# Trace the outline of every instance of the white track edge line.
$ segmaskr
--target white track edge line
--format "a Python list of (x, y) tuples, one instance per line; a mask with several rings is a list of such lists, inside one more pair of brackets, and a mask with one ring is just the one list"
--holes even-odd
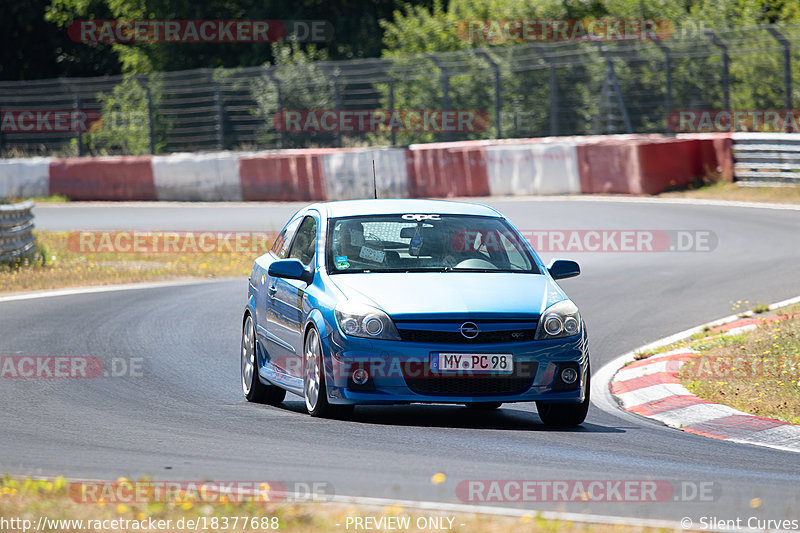
[[(109, 285), (101, 285), (37, 291), (15, 294), (7, 296), (0, 296), (0, 303), (4, 302), (25, 300), (54, 297), (121, 291), (173, 287), (188, 285), (208, 283), (212, 280), (205, 279), (196, 279), (192, 280), (134, 283)], [(216, 277), (215, 281), (221, 279)], [(236, 279), (234, 278), (224, 278), (225, 279)]]

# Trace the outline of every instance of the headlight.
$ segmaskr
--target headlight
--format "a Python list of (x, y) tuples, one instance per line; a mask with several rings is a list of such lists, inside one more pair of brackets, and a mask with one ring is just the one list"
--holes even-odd
[(536, 339), (540, 340), (558, 338), (572, 336), (580, 333), (580, 327), (581, 321), (578, 309), (572, 301), (568, 300), (564, 300), (548, 307), (542, 315), (537, 328)]
[(374, 307), (364, 304), (349, 302), (344, 302), (337, 305), (335, 309), (335, 317), (340, 328), (346, 335), (373, 339), (400, 340), (399, 335), (393, 323), (386, 313)]

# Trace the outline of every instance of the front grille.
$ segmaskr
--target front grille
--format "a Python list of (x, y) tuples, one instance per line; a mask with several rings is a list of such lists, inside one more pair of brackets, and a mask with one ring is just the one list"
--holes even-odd
[(531, 341), (534, 340), (536, 329), (520, 329), (496, 331), (482, 331), (474, 338), (470, 339), (465, 337), (458, 331), (442, 331), (411, 329), (402, 329), (398, 328), (399, 335), (403, 341), (411, 342), (432, 343), (469, 344), (503, 343)]
[(403, 367), (404, 378), (409, 389), (418, 394), (432, 396), (479, 396), (512, 395), (521, 394), (530, 388), (536, 373), (537, 363), (520, 364), (514, 374), (509, 375), (452, 376), (434, 374), (427, 363), (424, 363), (421, 372), (415, 372), (414, 376), (422, 375), (424, 377), (409, 377), (407, 366)]

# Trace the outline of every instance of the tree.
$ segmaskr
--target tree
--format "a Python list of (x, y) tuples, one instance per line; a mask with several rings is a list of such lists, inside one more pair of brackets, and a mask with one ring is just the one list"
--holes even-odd
[[(47, 20), (63, 29), (75, 21), (90, 19), (102, 20), (313, 20), (329, 21), (333, 28), (333, 39), (327, 42), (313, 43), (313, 47), (325, 50), (332, 59), (378, 56), (382, 43), (382, 33), (378, 21), (390, 17), (393, 12), (406, 3), (401, 0), (365, 0), (355, 7), (350, 0), (275, 0), (268, 2), (260, 0), (143, 0), (52, 0), (46, 15)], [(255, 66), (274, 60), (273, 49), (270, 42), (226, 43), (134, 42), (136, 43), (112, 43), (109, 48), (121, 64), (124, 72), (141, 73), (206, 68)], [(419, 5), (430, 5), (431, 0), (417, 0)], [(306, 49), (312, 44), (302, 44), (301, 48)]]
[(28, 0), (21, 2), (14, 0), (0, 0), (0, 80), (24, 80), (50, 78), (65, 76), (91, 76), (120, 73), (120, 64), (107, 44), (84, 45), (70, 40), (65, 30), (56, 23), (46, 20), (44, 15), (50, 0)]

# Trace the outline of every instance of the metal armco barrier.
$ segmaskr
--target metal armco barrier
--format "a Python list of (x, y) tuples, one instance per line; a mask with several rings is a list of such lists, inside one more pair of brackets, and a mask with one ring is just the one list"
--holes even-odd
[(779, 182), (800, 184), (800, 135), (796, 134), (764, 133), (736, 133), (732, 135), (733, 143), (734, 175), (737, 180), (750, 183), (769, 182), (775, 183)]
[(0, 205), (0, 262), (6, 262), (13, 261), (31, 254), (36, 248), (35, 238), (32, 232), (34, 226), (32, 209), (35, 205), (31, 200), (15, 204)]

